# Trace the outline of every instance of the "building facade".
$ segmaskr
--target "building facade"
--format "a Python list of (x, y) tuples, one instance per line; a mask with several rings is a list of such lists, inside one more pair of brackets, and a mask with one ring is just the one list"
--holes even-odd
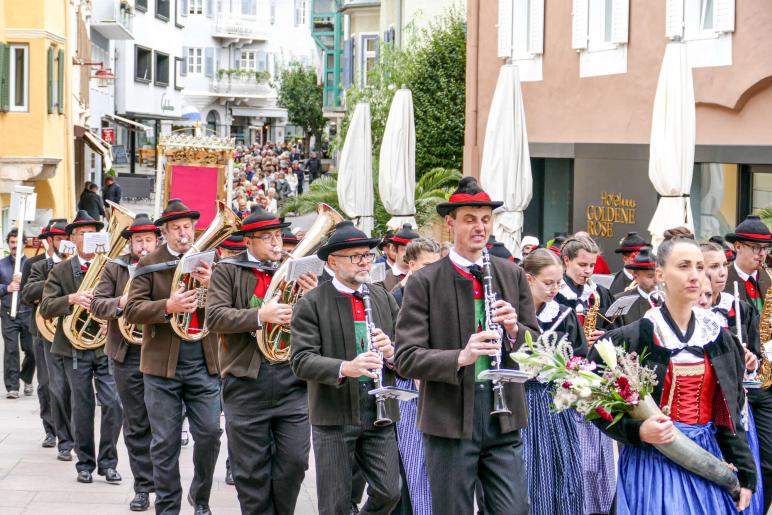
[(768, 29), (772, 20), (772, 11), (764, 0), (578, 0), (557, 3), (541, 0), (468, 0), (468, 21), (466, 119), (464, 173), (478, 176), (487, 119), (499, 69), (509, 58), (520, 69), (534, 180), (534, 197), (526, 212), (525, 233), (547, 239), (560, 232), (587, 230), (596, 237), (613, 263), (613, 247), (631, 229), (645, 235), (659, 198), (648, 178), (648, 153), (653, 103), (665, 45), (676, 37), (685, 42), (694, 79), (697, 131), (695, 166), (690, 197), (698, 238), (727, 233), (750, 212), (772, 204), (772, 83), (772, 35)]

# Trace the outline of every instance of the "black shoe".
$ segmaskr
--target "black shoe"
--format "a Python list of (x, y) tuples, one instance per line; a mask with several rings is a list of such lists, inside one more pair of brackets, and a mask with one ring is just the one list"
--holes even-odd
[(99, 476), (100, 475), (104, 476), (107, 483), (114, 484), (118, 484), (121, 482), (122, 478), (116, 470), (112, 468), (107, 469), (99, 472)]
[(194, 515), (211, 515), (211, 511), (208, 504), (197, 504), (193, 499), (190, 493), (188, 493), (187, 499), (190, 505), (194, 507)]
[(351, 506), (350, 515), (358, 515), (359, 513), (359, 509), (357, 505), (358, 504), (356, 504), (352, 502)]
[(234, 481), (231, 469), (231, 467), (226, 465), (226, 471), (225, 480), (226, 484), (231, 485), (235, 485), (235, 481)]
[(59, 451), (57, 456), (57, 460), (62, 461), (72, 461), (72, 457), (71, 450), (63, 450)]
[(149, 493), (143, 492), (137, 492), (131, 502), (129, 506), (131, 511), (144, 511), (148, 510), (150, 505), (149, 498)]
[(77, 477), (77, 481), (81, 483), (92, 483), (93, 481), (92, 473), (86, 470), (81, 470), (83, 471), (79, 471)]
[(50, 433), (47, 433), (42, 445), (43, 448), (52, 448), (56, 446), (56, 439), (54, 435)]

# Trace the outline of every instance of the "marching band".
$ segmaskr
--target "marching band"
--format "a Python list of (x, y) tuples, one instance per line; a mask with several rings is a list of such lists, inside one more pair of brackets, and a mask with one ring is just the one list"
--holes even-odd
[[(502, 245), (490, 239), (494, 210), (502, 206), (467, 176), (437, 211), (454, 240), (447, 253), (408, 224), (382, 238), (370, 237), (324, 204), (302, 239), (289, 230), (291, 224), (258, 206), (240, 219), (220, 202), (214, 221), (196, 236), (201, 213), (171, 198), (158, 219), (125, 213), (114, 206), (108, 229), (111, 247), (96, 254), (84, 244), (88, 235), (104, 226), (80, 210), (72, 221), (53, 219), (40, 233), (47, 252), (26, 262), (20, 300), (32, 309), (30, 320), (38, 366), (40, 408), (46, 447), (56, 447), (58, 460), (70, 461), (75, 450), (77, 482), (92, 483), (94, 470), (109, 483), (119, 483), (117, 441), (122, 428), (134, 487), (130, 510), (180, 514), (184, 494), (196, 514), (208, 514), (222, 431), (226, 430), (229, 468), (242, 514), (294, 514), (313, 448), (319, 514), (367, 514), (546, 514), (766, 513), (772, 502), (772, 388), (772, 278), (766, 271), (766, 254), (772, 235), (758, 217), (750, 216), (724, 239), (700, 243), (686, 230), (671, 230), (657, 249), (633, 232), (618, 244), (624, 267), (603, 286), (594, 274), (600, 249), (589, 235), (580, 232), (544, 249), (531, 237), (521, 265)], [(533, 340), (567, 341), (573, 355), (598, 363), (603, 341), (640, 355), (657, 379), (652, 396), (662, 413), (640, 420), (626, 414), (587, 422), (576, 410), (554, 411), (556, 385), (540, 377), (524, 377), (510, 353), (527, 350)], [(733, 465), (740, 488), (732, 494), (666, 457), (657, 449), (685, 437), (707, 452), (698, 459), (721, 457)], [(192, 484), (181, 485), (179, 461), (185, 415), (194, 441)], [(316, 255), (321, 262), (317, 271), (289, 277), (288, 263)], [(382, 282), (371, 282), (373, 265), (383, 261), (387, 271)], [(63, 255), (61, 240), (74, 242), (74, 255)], [(97, 400), (101, 421), (94, 423)], [(628, 307), (612, 314), (618, 302)]]

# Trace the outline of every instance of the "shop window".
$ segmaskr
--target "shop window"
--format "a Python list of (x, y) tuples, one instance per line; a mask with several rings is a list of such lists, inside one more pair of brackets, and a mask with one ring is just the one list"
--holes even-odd
[(136, 45), (135, 48), (135, 81), (150, 83), (152, 80), (152, 49), (147, 48)]
[(170, 70), (169, 61), (169, 55), (161, 52), (155, 51), (155, 84), (162, 86), (169, 86), (169, 74)]
[[(737, 224), (739, 175), (738, 165), (721, 163), (697, 163), (694, 170), (690, 198), (697, 240), (706, 240), (712, 236), (725, 234), (732, 231)], [(769, 182), (769, 192), (772, 192), (772, 182)]]
[(156, 0), (156, 11), (155, 16), (160, 19), (167, 22), (170, 18), (170, 0)]
[(10, 44), (10, 68), (9, 85), (10, 111), (15, 112), (25, 112), (29, 110), (29, 47), (25, 44)]

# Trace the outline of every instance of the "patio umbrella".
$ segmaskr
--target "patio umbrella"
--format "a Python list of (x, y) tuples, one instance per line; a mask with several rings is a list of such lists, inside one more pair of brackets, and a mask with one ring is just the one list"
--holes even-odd
[(660, 198), (657, 208), (648, 228), (652, 236), (652, 242), (655, 247), (662, 242), (664, 230), (678, 226), (685, 226), (693, 230), (693, 221), (689, 196), (693, 174), (696, 132), (695, 105), (691, 68), (688, 63), (686, 44), (680, 41), (672, 41), (667, 44), (661, 67), (653, 108), (650, 146), (649, 177)]
[(387, 223), (387, 227), (395, 230), (401, 228), (403, 224), (410, 223), (413, 227), (417, 226), (415, 218), (415, 125), (412, 95), (409, 89), (402, 88), (394, 94), (385, 128), (380, 152), (379, 167), (379, 193), (386, 211), (393, 216)]
[(341, 154), (338, 172), (337, 190), (340, 209), (352, 219), (358, 228), (370, 236), (373, 228), (373, 218), (374, 200), (372, 170), (372, 147), (370, 107), (368, 103), (358, 103), (350, 122)]
[(515, 256), (519, 256), (524, 217), (523, 212), (532, 198), (532, 177), (524, 108), (517, 66), (508, 64), (501, 67), (490, 109), (486, 128), (480, 176), (482, 186), (492, 199), (505, 202), (494, 212), (493, 235)]
[(201, 121), (202, 118), (200, 113), (195, 107), (190, 105), (187, 105), (182, 108), (181, 113), (181, 117), (187, 120), (194, 121)]

